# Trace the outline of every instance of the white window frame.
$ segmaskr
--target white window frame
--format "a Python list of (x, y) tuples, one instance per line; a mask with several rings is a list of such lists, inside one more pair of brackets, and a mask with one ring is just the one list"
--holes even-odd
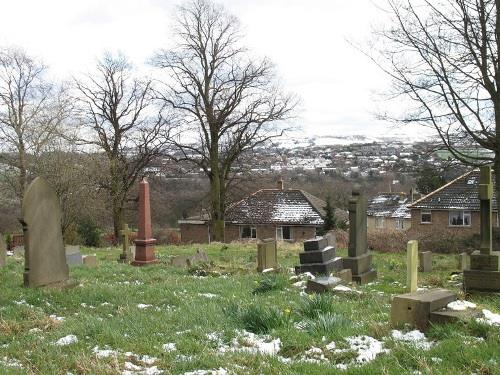
[[(421, 210), (420, 214), (421, 218), (420, 224), (432, 224), (432, 211), (430, 210)], [(430, 220), (428, 221), (423, 221), (423, 217), (424, 215), (428, 215), (430, 216)]]
[[(277, 226), (276, 229), (276, 240), (281, 241), (289, 241), (293, 240), (293, 227), (289, 226)], [(288, 227), (289, 229), (290, 238), (283, 238), (283, 229), (284, 227)]]
[(404, 228), (404, 219), (400, 218), (395, 218), (395, 229), (399, 230), (403, 230)]
[[(471, 220), (472, 218), (471, 211), (467, 210), (449, 210), (449, 226), (452, 227), (470, 227), (471, 225)], [(463, 224), (453, 224), (452, 221), (452, 215), (454, 215), (458, 214), (460, 218), (461, 215), (462, 223)], [(464, 224), (466, 220), (466, 217), (468, 217), (468, 224)]]
[(385, 227), (385, 217), (381, 216), (376, 216), (375, 219), (375, 228), (378, 229), (384, 229)]
[[(251, 226), (247, 225), (248, 226), (240, 226), (240, 239), (246, 240), (247, 239), (256, 239), (257, 237), (257, 229), (255, 226)], [(244, 228), (250, 228), (250, 237), (243, 237)]]

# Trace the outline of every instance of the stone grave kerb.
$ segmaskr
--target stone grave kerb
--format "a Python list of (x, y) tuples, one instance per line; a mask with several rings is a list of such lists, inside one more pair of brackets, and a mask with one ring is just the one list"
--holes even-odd
[(350, 226), (349, 235), (348, 257), (357, 257), (366, 253), (367, 253), (367, 202), (366, 197), (362, 194), (360, 185), (355, 184), (352, 191), (352, 196), (350, 197), (348, 206), (349, 212), (349, 224)]

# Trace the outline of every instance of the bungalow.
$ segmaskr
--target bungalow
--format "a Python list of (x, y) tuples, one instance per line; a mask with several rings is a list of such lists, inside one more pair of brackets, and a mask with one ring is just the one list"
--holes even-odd
[[(229, 207), (226, 213), (225, 228), (225, 243), (237, 240), (245, 240), (275, 238), (279, 240), (292, 242), (305, 240), (314, 237), (317, 229), (323, 227), (325, 214), (324, 208), (327, 204), (322, 200), (302, 190), (296, 189), (284, 189), (281, 180), (277, 189), (261, 189)], [(181, 232), (181, 242), (186, 243), (210, 243), (210, 221), (208, 216), (194, 217), (178, 221)], [(336, 209), (336, 215), (342, 219), (344, 212)]]
[(378, 195), (369, 202), (367, 210), (367, 229), (369, 233), (384, 231), (401, 230), (408, 230), (411, 226), (411, 218), (410, 211), (408, 208), (410, 201), (408, 197), (405, 193), (382, 193)]
[[(464, 174), (427, 195), (411, 204), (409, 208), (411, 211), (411, 221), (412, 233), (420, 235), (441, 229), (452, 231), (456, 234), (461, 235), (468, 235), (479, 234), (480, 228), (479, 169), (475, 169)], [(492, 203), (493, 211), (493, 226), (498, 227), (499, 224), (496, 198), (494, 194)], [(494, 174), (493, 181), (495, 181)]]

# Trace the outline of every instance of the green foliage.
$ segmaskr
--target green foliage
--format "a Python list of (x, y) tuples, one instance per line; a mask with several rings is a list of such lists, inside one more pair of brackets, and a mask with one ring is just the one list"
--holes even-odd
[(326, 293), (321, 294), (313, 294), (308, 298), (303, 300), (299, 308), (299, 311), (301, 315), (309, 318), (313, 318), (321, 314), (325, 314), (332, 313), (336, 311), (335, 304), (336, 303), (331, 295)]
[(417, 179), (416, 180), (416, 185), (419, 192), (423, 194), (428, 194), (433, 191), (445, 184), (446, 182), (443, 176), (433, 167), (426, 165), (419, 170)]
[(84, 246), (94, 247), (98, 247), (100, 244), (100, 232), (98, 227), (92, 220), (86, 219), (78, 224), (77, 230), (78, 234), (83, 242)]
[(287, 279), (282, 275), (273, 273), (275, 274), (268, 274), (262, 279), (258, 283), (257, 287), (253, 290), (252, 294), (258, 294), (265, 293), (270, 291), (279, 290), (283, 290), (288, 284)]
[(332, 208), (331, 199), (329, 195), (326, 200), (325, 213), (324, 225), (323, 228), (325, 232), (326, 232), (333, 229), (337, 229), (337, 219), (335, 215), (335, 211), (333, 207)]
[(259, 334), (266, 334), (275, 329), (285, 326), (291, 322), (289, 315), (281, 311), (276, 306), (264, 306), (256, 304), (253, 304), (246, 307), (241, 307), (235, 304), (230, 304), (224, 311), (245, 329), (251, 332)]
[(352, 326), (352, 322), (343, 316), (344, 315), (328, 312), (326, 313), (318, 313), (314, 319), (309, 319), (305, 321), (305, 327), (306, 331), (314, 335), (320, 335), (333, 334), (338, 332), (338, 331)]

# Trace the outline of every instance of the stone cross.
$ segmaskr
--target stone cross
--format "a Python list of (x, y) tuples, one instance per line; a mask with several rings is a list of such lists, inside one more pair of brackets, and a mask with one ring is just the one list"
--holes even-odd
[(349, 238), (348, 257), (357, 257), (366, 253), (367, 253), (367, 203), (366, 198), (360, 191), (360, 187), (357, 183), (353, 188), (352, 195), (350, 199), (348, 208), (349, 210)]
[(128, 224), (126, 223), (125, 223), (122, 230), (120, 232), (121, 236), (123, 237), (122, 242), (122, 248), (123, 250), (118, 261), (123, 263), (128, 262), (132, 259), (132, 255), (130, 249), (129, 236), (132, 232), (129, 228)]
[(492, 254), (492, 207), (493, 187), (491, 175), (491, 166), (484, 166), (480, 168), (479, 194), (480, 204), (480, 214), (481, 218), (480, 223), (480, 250), (481, 254), (488, 255)]
[(138, 211), (139, 215), (138, 222), (138, 236), (135, 241), (136, 247), (135, 258), (131, 265), (139, 266), (157, 263), (154, 250), (154, 246), (156, 243), (156, 239), (152, 238), (151, 216), (150, 203), (150, 194), (148, 181), (143, 177), (139, 185), (139, 207)]
[(417, 282), (418, 260), (418, 243), (415, 239), (407, 242), (407, 290), (410, 294), (417, 291)]
[(60, 285), (67, 282), (69, 277), (69, 269), (67, 264), (61, 226), (61, 210), (59, 200), (54, 190), (42, 178), (38, 177), (27, 187), (22, 203), (22, 217), (20, 221), (23, 226), (25, 249), (25, 262), (24, 285), (28, 287), (34, 287), (52, 285)]

